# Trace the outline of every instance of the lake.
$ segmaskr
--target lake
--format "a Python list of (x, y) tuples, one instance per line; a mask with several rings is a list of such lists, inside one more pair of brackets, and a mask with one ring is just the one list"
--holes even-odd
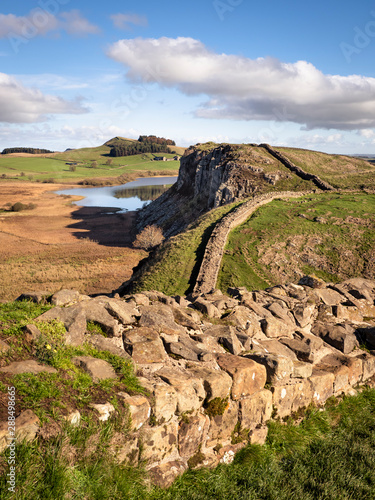
[(57, 194), (66, 195), (82, 196), (85, 198), (74, 203), (80, 206), (91, 206), (107, 208), (115, 208), (124, 211), (133, 211), (142, 208), (147, 203), (154, 200), (158, 197), (177, 181), (177, 176), (172, 176), (168, 177), (157, 177), (139, 178), (134, 181), (122, 185), (114, 186), (76, 188), (65, 190), (56, 191)]

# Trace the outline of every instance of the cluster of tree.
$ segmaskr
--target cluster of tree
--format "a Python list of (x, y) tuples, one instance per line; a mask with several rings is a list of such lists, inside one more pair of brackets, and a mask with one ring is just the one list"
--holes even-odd
[(153, 143), (155, 144), (175, 146), (175, 141), (161, 137), (159, 137), (152, 135), (147, 136), (145, 135), (140, 135), (138, 139), (139, 142), (148, 143)]
[(153, 153), (168, 152), (167, 146), (154, 143), (150, 142), (133, 142), (128, 144), (112, 145), (109, 153), (111, 157), (127, 156), (139, 154), (144, 153)]
[(13, 148), (5, 148), (2, 152), (1, 154), (5, 155), (6, 154), (18, 153), (39, 154), (45, 154), (52, 153), (54, 152), (46, 149), (33, 148), (21, 147), (15, 147)]

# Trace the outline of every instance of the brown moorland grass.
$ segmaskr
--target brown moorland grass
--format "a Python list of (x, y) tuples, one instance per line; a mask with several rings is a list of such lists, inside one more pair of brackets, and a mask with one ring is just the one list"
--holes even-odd
[[(146, 253), (130, 247), (132, 239), (131, 230), (134, 213), (114, 214), (103, 209), (87, 207), (78, 207), (70, 203), (80, 198), (69, 196), (58, 196), (53, 191), (67, 187), (67, 185), (7, 182), (0, 184), (0, 300), (13, 300), (22, 293), (43, 290), (53, 292), (63, 288), (73, 288), (88, 294), (110, 292), (131, 276), (133, 268)], [(18, 212), (9, 212), (7, 207), (17, 202), (36, 205), (35, 209)]]

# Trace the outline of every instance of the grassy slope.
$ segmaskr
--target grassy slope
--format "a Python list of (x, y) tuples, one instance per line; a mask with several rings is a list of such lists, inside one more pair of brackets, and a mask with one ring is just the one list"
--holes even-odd
[(352, 189), (361, 188), (362, 186), (374, 189), (375, 169), (375, 165), (365, 160), (342, 155), (334, 155), (313, 151), (302, 149), (280, 147), (279, 150), (295, 164), (310, 173), (317, 175), (337, 188), (346, 189)]
[(229, 286), (245, 286), (250, 289), (262, 288), (282, 282), (295, 281), (301, 273), (313, 273), (327, 281), (338, 281), (353, 276), (375, 277), (374, 255), (375, 239), (375, 195), (367, 195), (363, 193), (331, 194), (326, 193), (292, 200), (277, 200), (259, 210), (243, 224), (231, 232), (223, 259), (218, 284), (223, 291)]
[[(0, 392), (3, 421), (6, 417), (7, 386), (16, 386), (16, 410), (31, 408), (39, 415), (43, 425), (39, 438), (28, 444), (18, 443), (16, 449), (16, 494), (8, 491), (6, 481), (9, 470), (7, 449), (0, 456), (0, 500), (37, 498), (41, 500), (115, 498), (119, 500), (225, 500), (260, 499), (347, 500), (351, 499), (372, 500), (375, 496), (375, 389), (367, 389), (355, 397), (346, 397), (340, 402), (334, 398), (329, 399), (324, 412), (311, 406), (307, 411), (301, 424), (297, 426), (291, 416), (286, 423), (270, 422), (266, 446), (249, 445), (239, 452), (231, 465), (220, 465), (213, 470), (203, 469), (187, 472), (165, 491), (147, 484), (147, 474), (143, 469), (120, 465), (113, 458), (113, 447), (120, 446), (129, 429), (126, 410), (113, 395), (120, 390), (142, 392), (130, 368), (123, 360), (104, 352), (63, 346), (59, 341), (61, 329), (58, 323), (52, 323), (44, 331), (45, 339), (33, 352), (25, 341), (21, 326), (31, 321), (47, 307), (26, 303), (0, 304), (0, 337), (13, 346), (9, 355), (0, 354), (1, 365), (15, 359), (36, 358), (57, 368), (59, 374), (17, 375), (12, 378), (1, 374)], [(89, 376), (73, 365), (69, 359), (76, 354), (90, 354), (108, 360), (122, 378), (120, 382), (105, 381), (94, 385)], [(117, 410), (114, 416), (105, 423), (98, 422), (87, 409), (88, 404), (102, 398), (111, 400)], [(76, 407), (82, 414), (81, 425), (77, 428), (65, 425), (60, 415)]]
[(142, 275), (137, 281), (135, 287), (135, 291), (150, 290), (158, 290), (170, 295), (180, 294), (184, 295), (190, 292), (195, 283), (195, 279), (199, 271), (199, 267), (203, 256), (205, 245), (217, 221), (240, 203), (234, 203), (211, 211), (201, 217), (194, 223), (190, 225), (186, 231), (170, 239), (159, 248), (156, 255), (144, 271)]
[[(162, 173), (169, 175), (177, 174), (179, 166), (179, 161), (159, 162), (152, 161), (152, 153), (123, 157), (112, 158), (108, 156), (110, 151), (109, 146), (103, 145), (95, 148), (85, 148), (54, 154), (49, 157), (24, 157), (0, 155), (0, 176), (4, 174), (9, 178), (40, 180), (54, 179), (60, 181), (76, 181), (89, 178), (115, 178), (129, 174), (154, 175)], [(70, 171), (70, 162), (77, 162), (75, 173)], [(175, 154), (165, 153), (166, 158), (172, 158)], [(92, 168), (92, 162), (97, 162), (97, 167)], [(108, 160), (113, 160), (111, 165), (106, 164)], [(21, 177), (21, 172), (26, 175)]]

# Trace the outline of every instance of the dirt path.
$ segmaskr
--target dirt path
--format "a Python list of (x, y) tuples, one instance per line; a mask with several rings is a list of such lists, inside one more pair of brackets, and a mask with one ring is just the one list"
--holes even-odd
[(132, 268), (146, 255), (131, 248), (131, 229), (135, 213), (109, 214), (110, 209), (106, 210), (94, 207), (79, 207), (70, 203), (80, 198), (78, 196), (57, 196), (53, 191), (71, 187), (66, 185), (10, 182), (0, 182), (0, 209), (5, 209), (16, 202), (33, 203), (36, 208), (19, 212), (0, 211), (0, 300), (12, 300), (22, 293), (40, 290), (54, 291), (67, 287), (75, 288), (84, 293), (109, 293), (132, 275)]

